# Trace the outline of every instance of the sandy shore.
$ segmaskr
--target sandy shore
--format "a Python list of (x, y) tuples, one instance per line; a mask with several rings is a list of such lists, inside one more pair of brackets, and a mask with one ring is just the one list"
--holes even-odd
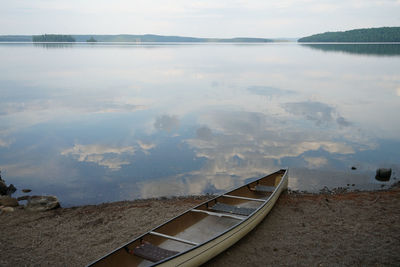
[[(271, 212), (258, 227), (232, 247), (204, 266), (264, 266), (275, 265), (328, 266), (346, 265), (357, 266), (400, 266), (400, 187), (388, 191), (314, 195), (294, 194), (283, 194)], [(188, 197), (163, 200), (144, 200), (109, 203), (100, 205), (65, 208), (44, 212), (30, 212), (20, 209), (10, 213), (0, 214), (0, 266), (83, 266), (157, 225), (195, 205), (206, 200), (206, 197)]]

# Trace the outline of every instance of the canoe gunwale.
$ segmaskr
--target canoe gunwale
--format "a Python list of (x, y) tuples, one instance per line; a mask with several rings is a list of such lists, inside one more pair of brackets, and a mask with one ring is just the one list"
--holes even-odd
[[(268, 205), (273, 197), (279, 192), (281, 193), (285, 188), (281, 188), (288, 178), (289, 169), (288, 168), (284, 169), (281, 169), (270, 174), (243, 185), (237, 187), (229, 191), (203, 202), (192, 208), (178, 215), (146, 232), (123, 245), (115, 249), (109, 253), (89, 264), (87, 267), (91, 266), (99, 262), (103, 259), (108, 257), (122, 249), (128, 246), (134, 242), (141, 239), (152, 232), (158, 232), (155, 230), (180, 217), (205, 204), (214, 201), (218, 198), (230, 193), (238, 189), (260, 180), (278, 173), (283, 172), (281, 179), (279, 183), (274, 190), (263, 203), (250, 214), (236, 224), (230, 227), (224, 231), (212, 238), (191, 248), (152, 264), (149, 266), (156, 266), (167, 262), (175, 258), (179, 257), (203, 246), (219, 238), (233, 230), (236, 228), (239, 229), (233, 233), (228, 237), (223, 240), (225, 240), (238, 232), (244, 228), (243, 224), (249, 223), (261, 215), (260, 211)], [(214, 247), (221, 243), (220, 242), (213, 246)]]

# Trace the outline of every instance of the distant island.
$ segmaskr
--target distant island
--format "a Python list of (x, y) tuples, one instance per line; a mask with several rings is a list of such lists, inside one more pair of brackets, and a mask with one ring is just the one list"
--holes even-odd
[(400, 42), (400, 27), (382, 27), (380, 28), (374, 28), (356, 29), (347, 31), (329, 32), (318, 34), (313, 35), (299, 39), (298, 42)]
[(36, 35), (32, 36), (24, 35), (6, 35), (0, 36), (0, 42), (134, 42), (138, 43), (147, 42), (171, 42), (202, 43), (207, 42), (230, 43), (265, 43), (270, 42), (281, 41), (283, 40), (277, 40), (262, 38), (236, 37), (238, 38), (200, 38), (192, 37), (172, 36), (152, 35), (154, 34), (136, 35), (125, 34), (115, 35), (72, 35), (50, 34), (46, 34), (42, 35)]
[(91, 43), (97, 42), (98, 41), (94, 39), (93, 36), (91, 38), (86, 41), (86, 42)]
[(42, 35), (32, 36), (32, 41), (35, 42), (75, 42), (75, 40), (72, 36), (68, 35), (49, 34), (44, 34), (46, 35)]

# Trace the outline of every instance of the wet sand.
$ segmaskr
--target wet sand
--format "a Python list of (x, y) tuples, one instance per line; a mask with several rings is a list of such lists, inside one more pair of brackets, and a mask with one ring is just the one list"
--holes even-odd
[[(233, 246), (209, 262), (204, 266), (258, 266), (281, 265), (316, 266), (400, 266), (400, 187), (387, 191), (312, 195), (283, 193), (270, 213), (255, 229)], [(127, 242), (140, 234), (177, 215), (198, 203), (205, 201), (208, 197), (186, 197), (186, 198), (138, 200), (59, 209), (45, 212), (31, 212), (21, 209), (8, 213), (0, 214), (0, 266), (83, 266)]]

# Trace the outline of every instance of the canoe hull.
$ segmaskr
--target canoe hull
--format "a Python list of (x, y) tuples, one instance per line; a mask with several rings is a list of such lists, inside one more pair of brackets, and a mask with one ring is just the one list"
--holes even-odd
[(282, 182), (266, 204), (262, 207), (254, 214), (245, 221), (217, 238), (191, 251), (156, 266), (194, 266), (198, 266), (206, 262), (224, 251), (233, 245), (253, 229), (263, 220), (273, 207), (280, 195), (288, 186), (288, 177), (287, 171), (282, 179)]
[[(98, 267), (101, 266), (198, 266), (206, 262), (219, 254), (234, 244), (259, 224), (271, 210), (282, 192), (287, 189), (288, 183), (288, 170), (281, 170), (276, 172), (233, 190), (229, 192), (203, 203), (188, 211), (174, 218), (139, 237), (89, 265)], [(147, 240), (157, 245), (157, 236), (165, 236), (165, 233), (171, 239), (179, 240), (182, 242), (195, 241), (179, 235), (184, 228), (180, 228), (182, 223), (189, 222), (193, 219), (195, 214), (201, 214), (204, 216), (226, 216), (232, 220), (238, 220), (241, 222), (232, 224), (224, 230), (197, 244), (193, 247), (175, 255), (156, 262), (142, 262), (134, 255), (129, 254), (124, 250), (134, 248), (141, 244), (143, 240)], [(260, 203), (248, 216), (240, 215), (242, 216), (231, 215), (224, 213), (217, 213), (208, 211), (209, 206), (220, 201), (226, 205), (245, 201)], [(260, 187), (265, 189), (274, 188), (271, 194), (268, 193), (266, 198), (254, 199), (255, 195), (251, 191), (258, 187), (260, 180)], [(247, 210), (243, 206), (240, 211)], [(207, 229), (202, 229), (208, 231), (208, 225), (206, 225)], [(200, 232), (202, 236), (205, 232)], [(212, 206), (212, 208), (216, 207), (217, 205)]]

